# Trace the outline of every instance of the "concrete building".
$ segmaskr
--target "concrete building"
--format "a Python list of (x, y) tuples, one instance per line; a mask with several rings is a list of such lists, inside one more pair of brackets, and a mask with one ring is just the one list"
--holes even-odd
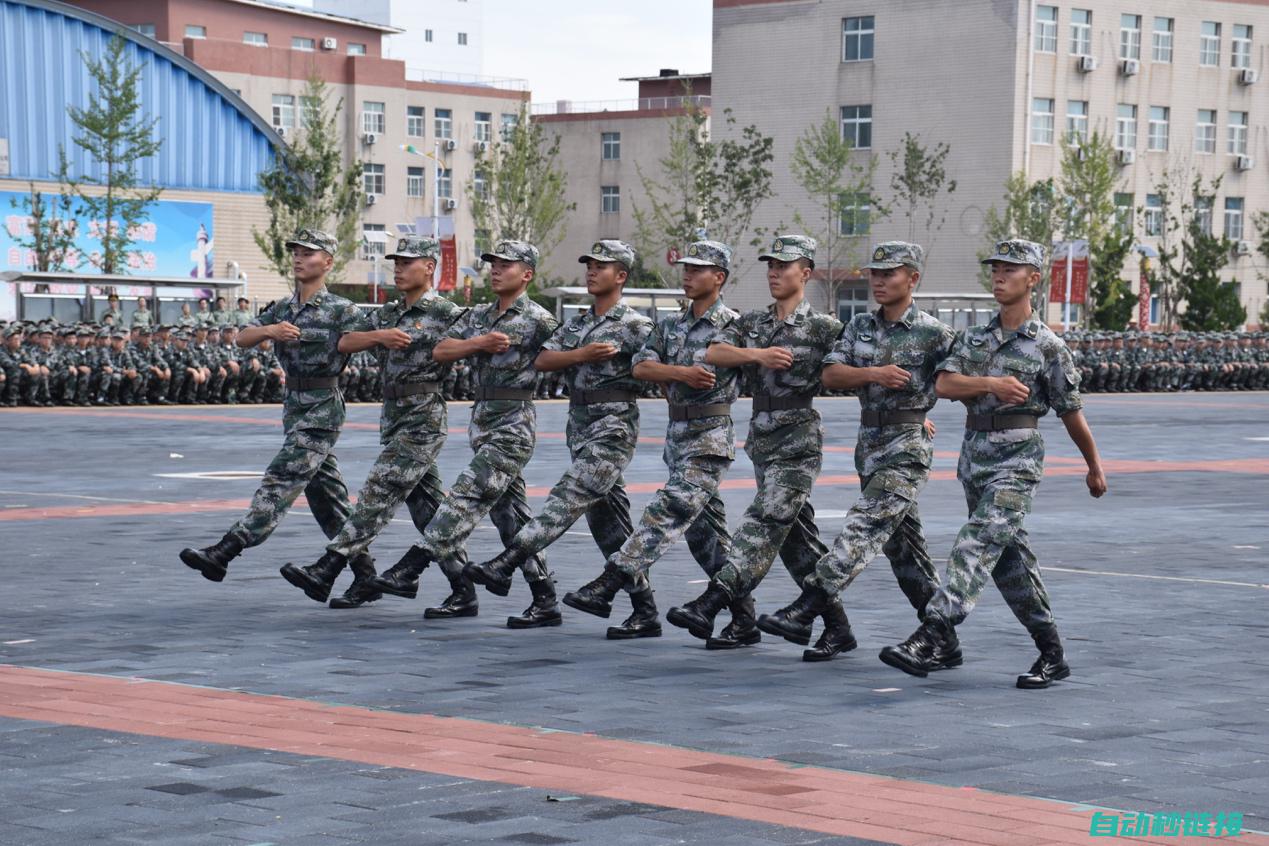
[[(363, 162), (367, 203), (362, 213), (362, 231), (371, 239), (396, 240), (400, 227), (431, 217), (438, 208), (441, 233), (454, 232), (458, 265), (469, 265), (477, 259), (475, 227), (465, 201), (465, 185), (475, 176), (476, 146), (491, 139), (496, 128), (516, 119), (529, 96), (522, 81), (498, 81), (503, 87), (476, 80), (456, 82), (415, 79), (404, 61), (384, 57), (382, 38), (403, 32), (398, 27), (254, 0), (76, 0), (76, 5), (95, 10), (170, 45), (223, 82), (284, 136), (292, 139), (300, 123), (299, 104), (308, 78), (315, 73), (328, 84), (332, 102), (342, 101), (341, 128), (347, 162)], [(345, 282), (367, 285), (374, 280), (375, 255), (384, 255), (384, 240), (372, 240), (348, 270)], [(390, 280), (390, 268), (379, 266), (379, 281)], [(403, 150), (408, 144), (437, 159)]]
[(483, 20), (484, 0), (362, 0), (354, 5), (342, 0), (316, 0), (313, 7), (318, 11), (336, 14), (346, 14), (353, 8), (359, 18), (395, 28), (402, 31), (386, 35), (383, 40), (383, 56), (406, 62), (410, 69), (426, 69), (427, 76), (440, 76), (455, 82), (483, 74)]
[[(638, 99), (625, 101), (534, 103), (532, 119), (545, 125), (547, 136), (560, 136), (560, 161), (568, 172), (567, 197), (577, 208), (569, 217), (565, 239), (552, 252), (549, 273), (567, 285), (584, 284), (584, 268), (575, 262), (596, 240), (615, 237), (634, 243), (636, 226), (633, 208), (647, 205), (639, 170), (653, 179), (659, 175), (659, 162), (668, 152), (669, 122), (694, 107), (709, 115), (711, 74), (682, 74), (669, 68), (656, 76), (627, 78), (638, 85)], [(673, 245), (659, 245), (656, 254), (640, 256), (647, 270), (678, 278), (666, 263), (666, 251)], [(685, 84), (692, 93), (685, 95)]]
[[(923, 289), (930, 293), (981, 292), (975, 273), (987, 209), (1000, 206), (1005, 180), (1022, 170), (1033, 180), (1056, 176), (1067, 131), (1110, 133), (1123, 153), (1120, 204), (1142, 208), (1154, 203), (1151, 187), (1165, 166), (1223, 178), (1212, 215), (1213, 231), (1240, 241), (1256, 241), (1250, 221), (1258, 211), (1269, 210), (1269, 135), (1266, 131), (1269, 97), (1264, 37), (1269, 31), (1269, 3), (1264, 0), (1153, 0), (1149, 2), (995, 0), (878, 2), (873, 0), (714, 0), (714, 108), (732, 108), (740, 126), (752, 123), (775, 138), (777, 196), (761, 209), (757, 223), (770, 227), (790, 218), (790, 209), (811, 210), (785, 165), (804, 129), (830, 111), (865, 154), (879, 156), (875, 188), (885, 195), (891, 168), (887, 152), (898, 148), (906, 131), (952, 147), (945, 166), (959, 186), (940, 210), (947, 223), (937, 232), (917, 232), (931, 250)], [(1237, 280), (1252, 324), (1266, 299), (1263, 258), (1235, 254), (1226, 277)], [(861, 227), (859, 217), (849, 222), (861, 244), (907, 235), (907, 220), (896, 216)], [(759, 267), (751, 266), (730, 298), (735, 306), (753, 306), (767, 298)], [(845, 315), (868, 305), (863, 283), (845, 288), (837, 305)], [(1138, 221), (1138, 240), (1151, 245), (1158, 237)]]

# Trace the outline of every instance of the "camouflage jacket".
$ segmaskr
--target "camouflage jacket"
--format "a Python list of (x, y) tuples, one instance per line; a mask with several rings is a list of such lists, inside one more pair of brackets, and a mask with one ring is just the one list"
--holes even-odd
[[(385, 386), (424, 382), (443, 382), (451, 368), (450, 364), (436, 362), (432, 357), (433, 348), (465, 313), (465, 309), (448, 300), (434, 297), (423, 297), (407, 308), (404, 299), (390, 302), (370, 317), (371, 330), (398, 328), (411, 336), (411, 346), (397, 350), (380, 346), (375, 348), (375, 357), (383, 373)], [(385, 444), (398, 437), (446, 435), (447, 429), (447, 406), (440, 392), (411, 395), (384, 401), (380, 423), (380, 441)]]
[(230, 317), (228, 322), (239, 327), (249, 326), (253, 318), (250, 309), (236, 309), (229, 313)]
[(132, 344), (128, 348), (136, 365), (137, 369), (145, 369), (151, 367), (166, 369), (168, 365), (154, 345), (143, 346), (139, 344)]
[[(361, 311), (351, 302), (330, 292), (323, 287), (301, 305), (297, 294), (289, 299), (279, 301), (251, 322), (251, 326), (265, 326), (289, 321), (300, 329), (299, 340), (284, 343), (274, 342), (278, 357), (290, 384), (300, 378), (338, 376), (345, 366), (348, 356), (338, 351), (338, 339), (345, 333), (365, 330), (369, 326)], [(345, 410), (343, 397), (338, 388), (323, 388), (305, 391), (289, 390), (284, 395), (284, 428), (289, 431), (295, 428), (308, 429), (339, 430), (344, 422)]]
[[(695, 389), (682, 382), (671, 382), (663, 386), (670, 405), (702, 405), (720, 403), (733, 404), (738, 396), (740, 371), (732, 368), (716, 368), (705, 363), (704, 359), (709, 345), (724, 338), (726, 332), (739, 315), (718, 299), (699, 319), (695, 316), (690, 303), (678, 314), (658, 323), (643, 347), (633, 358), (632, 365), (647, 361), (687, 367), (702, 366), (714, 373), (716, 380), (712, 389)], [(735, 459), (734, 430), (731, 415), (669, 422), (663, 456), (667, 464), (674, 464), (678, 458), (707, 455)]]
[[(501, 314), (496, 301), (469, 309), (447, 332), (446, 337), (464, 340), (492, 332), (504, 333), (510, 340), (510, 349), (500, 354), (476, 353), (468, 358), (474, 386), (534, 390), (538, 374), (533, 363), (543, 344), (559, 325), (552, 315), (525, 295), (521, 295)], [(498, 435), (532, 440), (535, 436), (536, 416), (532, 401), (493, 400), (477, 402), (473, 408), (469, 431), (473, 444), (483, 442), (482, 438), (497, 431)]]

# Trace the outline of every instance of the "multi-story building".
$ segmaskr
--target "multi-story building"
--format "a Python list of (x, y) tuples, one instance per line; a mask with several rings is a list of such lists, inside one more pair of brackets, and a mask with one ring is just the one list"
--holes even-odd
[[(346, 283), (373, 282), (377, 255), (385, 254), (385, 237), (393, 241), (401, 229), (439, 212), (441, 234), (454, 233), (459, 265), (471, 265), (477, 258), (475, 227), (465, 199), (465, 186), (475, 177), (476, 150), (502, 125), (516, 121), (529, 96), (522, 81), (439, 81), (383, 54), (382, 37), (402, 33), (399, 27), (255, 0), (165, 0), (143, 3), (132, 0), (76, 0), (76, 4), (115, 19), (172, 47), (222, 81), (289, 140), (300, 125), (301, 98), (309, 77), (315, 74), (327, 83), (331, 103), (342, 103), (340, 127), (347, 162), (362, 162), (367, 200), (361, 215), (363, 232), (369, 236), (359, 259), (348, 267)], [(281, 288), (286, 282), (259, 266), (254, 276)], [(390, 269), (379, 267), (380, 282), (391, 278)]]
[[(430, 69), (430, 74), (456, 81), (483, 74), (483, 0), (362, 0), (354, 7), (359, 18), (396, 28), (400, 31), (385, 35), (383, 42), (383, 56), (407, 62), (410, 67)], [(317, 11), (346, 15), (351, 7), (347, 0), (316, 0), (314, 7)]]
[[(648, 207), (641, 174), (654, 179), (659, 177), (660, 161), (669, 151), (669, 122), (695, 108), (709, 116), (711, 74), (683, 74), (667, 68), (657, 76), (626, 78), (638, 83), (638, 99), (626, 101), (581, 102), (564, 101), (533, 105), (533, 120), (543, 124), (547, 137), (558, 135), (560, 143), (559, 163), (567, 170), (567, 199), (577, 207), (568, 219), (564, 240), (552, 251), (549, 275), (568, 284), (581, 284), (585, 270), (573, 260), (601, 238), (618, 238), (633, 242), (636, 234), (635, 206)], [(664, 274), (669, 270), (665, 259), (668, 248), (682, 245), (665, 244), (655, 255), (641, 256), (646, 269)]]
[[(1269, 136), (1266, 132), (1269, 91), (1263, 39), (1269, 31), (1269, 4), (1260, 0), (1085, 0), (967, 0), (953, 4), (933, 0), (833, 0), (714, 0), (714, 106), (733, 109), (739, 126), (753, 123), (775, 139), (776, 163), (788, 162), (797, 138), (829, 109), (863, 156), (878, 156), (875, 190), (885, 196), (892, 166), (887, 153), (898, 148), (906, 131), (919, 135), (924, 143), (951, 145), (946, 167), (958, 187), (941, 205), (942, 229), (916, 235), (931, 248), (923, 288), (938, 293), (980, 292), (974, 260), (984, 245), (984, 219), (989, 208), (1001, 206), (1006, 178), (1021, 170), (1033, 181), (1058, 175), (1063, 146), (1095, 130), (1114, 138), (1123, 178), (1116, 200), (1136, 222), (1139, 242), (1157, 243), (1156, 183), (1165, 167), (1222, 179), (1210, 217), (1213, 232), (1243, 243), (1256, 241), (1251, 219), (1269, 208)], [(1248, 245), (1234, 251), (1225, 278), (1237, 280), (1252, 324), (1267, 297), (1260, 259)], [(810, 205), (786, 167), (775, 168), (776, 197), (761, 207), (758, 224), (772, 226)], [(866, 212), (840, 224), (862, 243), (908, 236), (907, 220), (897, 215), (868, 224)], [(732, 303), (748, 306), (766, 299), (758, 268), (751, 266), (740, 280)], [(844, 313), (867, 307), (867, 290), (862, 281), (843, 288), (838, 305)], [(1144, 215), (1130, 215), (1128, 207), (1147, 210)]]

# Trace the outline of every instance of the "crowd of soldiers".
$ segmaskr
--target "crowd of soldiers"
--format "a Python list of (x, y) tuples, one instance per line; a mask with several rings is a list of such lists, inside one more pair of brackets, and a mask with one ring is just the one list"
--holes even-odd
[(1269, 389), (1269, 332), (1094, 332), (1072, 331), (1065, 335), (1081, 377), (1080, 386), (1084, 392), (1149, 392), (1259, 390)]

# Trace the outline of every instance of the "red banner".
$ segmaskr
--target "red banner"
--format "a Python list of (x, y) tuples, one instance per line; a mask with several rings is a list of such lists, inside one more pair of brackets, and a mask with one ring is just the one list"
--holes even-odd
[(441, 253), (441, 274), (437, 291), (444, 292), (454, 291), (457, 283), (456, 239), (452, 237), (440, 239)]
[[(1089, 262), (1086, 257), (1074, 259), (1072, 268), (1070, 302), (1076, 304), (1084, 304), (1087, 299), (1087, 294), (1089, 267)], [(1052, 264), (1049, 301), (1055, 303), (1067, 303), (1067, 288), (1066, 257), (1055, 258)]]
[(1138, 303), (1139, 304), (1138, 315), (1138, 328), (1144, 332), (1150, 324), (1150, 305), (1151, 293), (1149, 281), (1146, 273), (1142, 272), (1140, 279), (1140, 283)]

